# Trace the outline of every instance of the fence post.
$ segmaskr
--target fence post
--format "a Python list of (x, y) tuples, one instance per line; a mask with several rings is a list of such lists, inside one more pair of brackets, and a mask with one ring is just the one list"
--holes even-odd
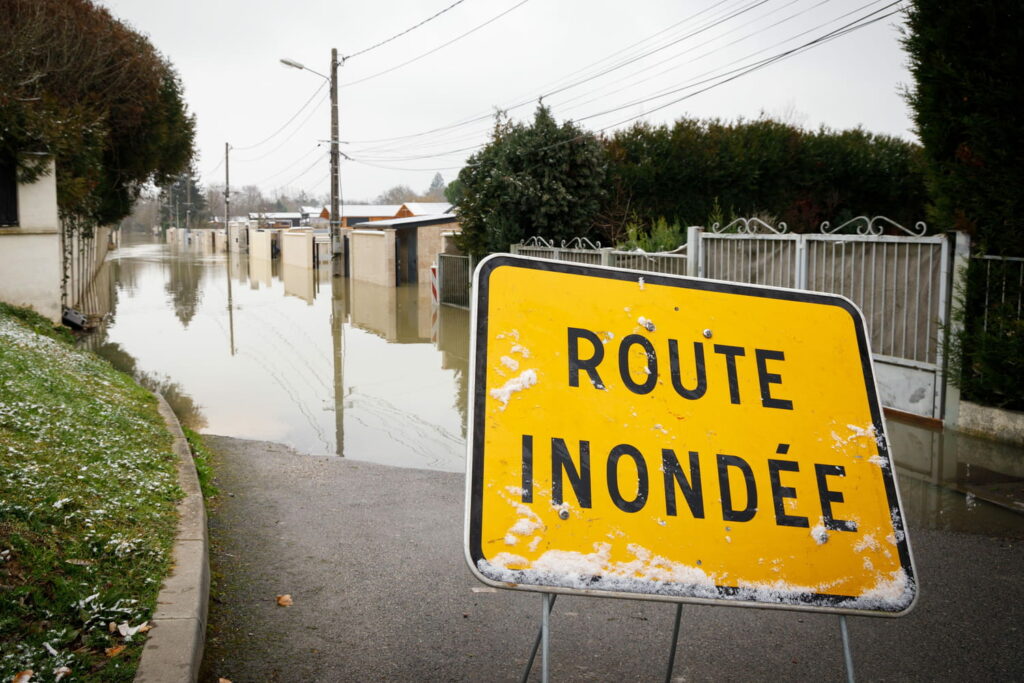
[(687, 229), (687, 269), (686, 274), (690, 277), (703, 277), (701, 238), (703, 228), (700, 226), (689, 226)]
[(600, 257), (601, 255), (600, 265), (610, 267), (614, 266), (613, 253), (612, 255), (613, 249), (610, 247), (600, 248)]
[(510, 250), (509, 250), (511, 254), (515, 255), (519, 254), (519, 250), (520, 244), (518, 243), (514, 243), (510, 245)]
[(446, 261), (445, 254), (439, 254), (437, 258), (437, 296), (438, 304), (443, 304), (445, 301), (445, 271)]
[(951, 341), (962, 332), (962, 309), (967, 286), (967, 271), (970, 254), (970, 237), (964, 232), (954, 231), (947, 234), (950, 249), (949, 272), (942, 274), (947, 283), (947, 302), (944, 310), (940, 310), (940, 315), (946, 317), (939, 329), (938, 352), (941, 356), (939, 364), (941, 368), (944, 396), (942, 404), (942, 415), (944, 426), (955, 428), (958, 422), (960, 398), (960, 390), (951, 379), (949, 375), (949, 361), (947, 350)]
[(808, 255), (807, 242), (803, 233), (796, 235), (796, 276), (795, 289), (807, 290), (808, 286), (807, 280), (808, 274)]

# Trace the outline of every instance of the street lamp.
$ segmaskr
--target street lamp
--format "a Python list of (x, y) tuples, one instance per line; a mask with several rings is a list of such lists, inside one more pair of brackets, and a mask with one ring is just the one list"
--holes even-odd
[(331, 182), (330, 191), (330, 218), (332, 245), (332, 253), (337, 256), (341, 251), (341, 245), (338, 185), (339, 165), (338, 134), (338, 110), (337, 71), (339, 64), (336, 48), (332, 48), (331, 59), (330, 78), (294, 60), (284, 58), (280, 59), (281, 63), (292, 68), (308, 71), (323, 78), (329, 82), (331, 102), (330, 167)]

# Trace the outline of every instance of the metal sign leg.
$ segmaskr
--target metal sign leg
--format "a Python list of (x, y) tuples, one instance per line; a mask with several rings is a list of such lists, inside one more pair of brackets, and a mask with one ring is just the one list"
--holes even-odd
[(545, 601), (544, 610), (542, 617), (542, 623), (539, 629), (532, 648), (527, 664), (520, 681), (524, 683), (528, 680), (537, 652), (546, 633), (547, 619), (558, 595), (544, 593), (545, 598), (550, 597), (550, 601)]
[(671, 681), (674, 665), (681, 619), (682, 603), (678, 603), (676, 609), (673, 632), (667, 668), (665, 678), (665, 683), (670, 683)]
[(844, 654), (845, 665), (848, 683), (855, 683), (854, 669), (852, 655), (850, 647), (849, 635), (845, 615), (840, 615), (839, 618)]
[(544, 593), (543, 598), (542, 627), (542, 683), (548, 683), (549, 679), (549, 622), (551, 606), (551, 595), (548, 593)]

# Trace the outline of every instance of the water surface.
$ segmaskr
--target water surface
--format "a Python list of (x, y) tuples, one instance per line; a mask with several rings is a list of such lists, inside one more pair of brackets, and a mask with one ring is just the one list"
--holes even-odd
[(169, 390), (186, 422), (211, 433), (284, 443), (307, 454), (328, 454), (400, 466), (456, 471), (464, 470), (468, 312), (450, 307), (432, 307), (429, 287), (382, 287), (333, 276), (330, 269), (309, 270), (249, 259), (246, 255), (213, 254), (169, 246), (139, 235), (127, 235), (123, 246), (108, 259), (113, 315), (86, 343), (125, 370), (145, 375)]

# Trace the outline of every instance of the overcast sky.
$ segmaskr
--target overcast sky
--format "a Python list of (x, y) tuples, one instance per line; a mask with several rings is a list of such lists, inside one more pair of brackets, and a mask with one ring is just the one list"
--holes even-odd
[[(276, 189), (320, 195), (329, 192), (329, 103), (326, 82), (313, 73), (286, 67), (279, 60), (286, 57), (328, 75), (332, 46), (349, 58), (339, 70), (341, 151), (350, 157), (340, 166), (344, 201), (370, 200), (397, 183), (424, 191), (437, 171), (449, 182), (476, 146), (486, 143), (494, 108), (510, 109), (512, 118), (530, 118), (541, 94), (559, 120), (568, 118), (593, 131), (624, 126), (638, 119), (660, 124), (682, 117), (756, 118), (761, 112), (807, 127), (855, 128), (914, 139), (902, 90), (911, 80), (898, 36), (903, 15), (883, 16), (900, 8), (890, 0), (641, 0), (614, 3), (603, 0), (293, 0), (286, 2), (267, 0), (100, 0), (114, 15), (146, 35), (174, 63), (182, 78), (189, 107), (198, 119), (198, 169), (204, 183), (224, 183), (224, 142), (231, 143), (231, 186), (255, 185), (272, 195)], [(881, 20), (754, 71), (745, 69), (857, 21)], [(414, 26), (454, 4), (449, 10), (387, 43), (357, 54)]]

